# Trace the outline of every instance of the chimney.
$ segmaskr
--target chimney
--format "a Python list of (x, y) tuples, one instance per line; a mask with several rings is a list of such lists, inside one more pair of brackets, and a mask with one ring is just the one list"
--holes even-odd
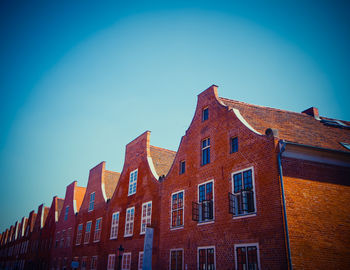
[(301, 112), (303, 113), (311, 116), (318, 120), (319, 120), (319, 115), (318, 108), (314, 107), (311, 107)]

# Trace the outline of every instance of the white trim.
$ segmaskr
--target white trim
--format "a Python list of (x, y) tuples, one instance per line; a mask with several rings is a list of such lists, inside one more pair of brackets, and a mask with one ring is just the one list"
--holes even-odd
[(236, 249), (237, 247), (241, 247), (256, 246), (257, 248), (257, 255), (258, 269), (262, 269), (260, 267), (260, 257), (259, 252), (260, 254), (259, 247), (259, 243), (255, 242), (257, 243), (251, 243), (239, 244), (235, 244), (234, 247), (234, 257), (235, 265), (235, 269), (237, 269), (237, 256)]
[(232, 110), (235, 114), (238, 119), (249, 129), (258, 135), (262, 135), (262, 134), (253, 128), (243, 117), (240, 113), (240, 111), (238, 109), (232, 108)]
[[(136, 194), (137, 190), (137, 182), (139, 177), (138, 168), (130, 172), (129, 177), (128, 192), (128, 196), (130, 196)], [(129, 193), (131, 192), (130, 187), (130, 185), (131, 175), (136, 172), (136, 181), (135, 192), (133, 193)], [(134, 186), (134, 183), (133, 184)]]
[(233, 215), (233, 219), (244, 218), (253, 217), (251, 216), (256, 216), (257, 212), (257, 199), (255, 187), (255, 173), (254, 166), (250, 166), (252, 167), (245, 168), (231, 173), (231, 190), (232, 194), (236, 194), (234, 192), (234, 175), (240, 173), (242, 173), (242, 185), (244, 180), (243, 176), (243, 172), (250, 170), (252, 171), (252, 182), (254, 198), (254, 210), (256, 211), (246, 214), (242, 214), (237, 216)]
[[(107, 270), (114, 270), (115, 268), (116, 258), (116, 254), (108, 254), (107, 266)], [(113, 262), (113, 268), (109, 268), (109, 267), (110, 258), (114, 257)]]
[[(133, 236), (134, 231), (135, 215), (135, 207), (129, 207), (128, 209), (127, 207), (125, 214), (126, 212), (125, 221), (124, 236), (124, 237), (128, 237)], [(132, 229), (132, 233), (130, 234), (126, 234), (127, 217), (127, 213), (129, 209), (133, 209), (134, 210), (133, 213), (134, 213), (133, 216), (132, 227), (133, 225)]]
[(76, 200), (73, 200), (73, 204), (74, 214), (78, 213), (77, 212), (77, 205)]
[[(110, 238), (110, 240), (115, 239), (119, 238), (118, 237), (119, 225), (120, 216), (120, 212), (118, 210), (117, 212), (113, 212), (112, 214), (111, 223)], [(117, 232), (115, 237), (112, 237), (112, 232), (113, 222), (113, 218), (114, 214), (117, 214), (118, 218), (117, 220), (118, 220), (116, 227), (117, 227)]]
[(158, 181), (159, 177), (155, 169), (154, 162), (153, 164), (153, 159), (151, 157), (147, 157), (148, 164), (151, 171), (154, 177), (155, 177)]
[[(151, 206), (151, 216), (150, 214), (151, 222), (152, 224), (152, 201), (149, 201), (142, 204), (141, 212), (140, 233), (140, 235), (146, 234), (144, 233), (147, 231), (142, 232), (142, 228), (143, 212), (144, 208), (143, 207), (144, 205), (148, 205), (150, 202)], [(145, 229), (146, 231), (147, 224), (146, 222), (146, 226)], [(146, 209), (146, 215), (147, 213), (147, 207)], [(146, 220), (147, 222), (147, 217), (149, 216), (146, 216)]]
[[(100, 242), (101, 236), (102, 234), (102, 217), (98, 218), (95, 220), (95, 228), (94, 232), (93, 243)], [(99, 229), (100, 233), (99, 238), (98, 240), (95, 240), (96, 230), (96, 225), (98, 220), (101, 220), (100, 223), (100, 231)]]
[[(179, 229), (184, 228), (185, 205), (185, 190), (178, 190), (180, 191), (173, 192), (170, 197), (170, 204), (171, 208), (170, 215), (170, 229)], [(172, 227), (172, 209), (173, 211), (172, 198), (174, 194), (176, 194), (180, 193), (183, 192), (183, 210), (182, 221), (182, 225), (180, 226)]]
[[(80, 223), (79, 225), (78, 223), (77, 229), (77, 233), (76, 237), (75, 241), (76, 239), (75, 244), (76, 246), (81, 244), (83, 239), (82, 240), (83, 234), (83, 224), (85, 223)], [(77, 243), (77, 239), (79, 231), (79, 226), (82, 225), (81, 235), (79, 243)]]
[[(91, 236), (92, 224), (92, 220), (88, 221), (87, 220), (86, 224), (84, 236), (84, 242), (82, 243), (87, 244), (90, 242)], [(89, 234), (89, 238), (87, 242), (85, 240), (86, 237), (85, 236), (87, 232), (87, 225), (90, 223), (91, 224)]]
[(105, 190), (105, 185), (102, 181), (101, 185), (101, 189), (103, 197), (106, 203), (107, 199), (107, 198)]
[(142, 253), (142, 261), (143, 263), (143, 259), (144, 251), (140, 251), (139, 253), (138, 262), (138, 270), (142, 270), (143, 268), (143, 264), (142, 262), (142, 266), (140, 269), (140, 257)]
[(197, 202), (199, 205), (199, 186), (204, 185), (205, 185), (210, 182), (214, 183), (213, 184), (212, 186), (213, 198), (213, 219), (211, 220), (205, 221), (201, 221), (199, 220), (197, 224), (201, 223), (204, 224), (209, 224), (214, 222), (215, 220), (215, 188), (214, 179), (212, 179), (198, 184), (197, 187)]
[(175, 249), (170, 249), (169, 254), (169, 269), (171, 269), (171, 252), (173, 251), (177, 251), (181, 250), (182, 252), (182, 265), (181, 269), (184, 269), (184, 249), (182, 248), (173, 248)]
[(199, 250), (202, 249), (209, 249), (213, 248), (214, 250), (214, 269), (218, 269), (216, 267), (216, 252), (215, 245), (213, 246), (207, 246), (197, 247), (197, 267), (199, 270)]
[(58, 211), (55, 211), (55, 222), (59, 221), (58, 220)]
[[(122, 257), (121, 268), (123, 270), (130, 270), (131, 268), (131, 261), (132, 257), (131, 256), (131, 252), (125, 252)], [(130, 255), (130, 267), (128, 268), (123, 268), (124, 255), (125, 257), (126, 255)]]
[[(89, 196), (88, 213), (89, 212), (90, 212), (94, 210), (95, 208), (95, 201), (96, 195), (95, 191), (93, 192), (91, 192)], [(94, 194), (93, 207), (94, 208), (90, 209), (91, 199), (91, 195)]]

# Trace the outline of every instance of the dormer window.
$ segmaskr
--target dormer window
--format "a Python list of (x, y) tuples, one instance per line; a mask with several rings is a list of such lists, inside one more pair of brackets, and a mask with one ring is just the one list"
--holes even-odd
[(90, 211), (92, 211), (94, 208), (95, 194), (95, 192), (91, 193), (90, 195), (89, 210)]
[(202, 121), (204, 121), (208, 120), (209, 116), (209, 108), (207, 107), (203, 109), (202, 112)]
[(135, 170), (130, 173), (129, 184), (128, 196), (132, 195), (136, 193), (137, 181), (137, 177), (138, 171), (137, 169)]

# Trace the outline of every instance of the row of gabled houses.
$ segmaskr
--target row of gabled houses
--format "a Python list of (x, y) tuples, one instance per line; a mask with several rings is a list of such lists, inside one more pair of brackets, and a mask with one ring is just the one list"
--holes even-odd
[[(76, 181), (67, 186), (65, 199), (54, 197), (49, 208), (41, 204), (36, 212), (31, 212), (0, 235), (0, 269), (151, 269), (185, 270), (190, 269), (345, 269), (350, 268), (350, 135), (350, 122), (322, 117), (314, 107), (298, 113), (254, 105), (218, 97), (217, 86), (213, 85), (199, 95), (194, 117), (176, 152), (150, 145), (150, 132), (146, 131), (126, 146), (124, 166), (121, 173), (106, 170), (104, 161), (90, 170), (87, 188), (78, 186)], [(146, 231), (152, 228), (153, 241), (150, 249), (144, 251)]]

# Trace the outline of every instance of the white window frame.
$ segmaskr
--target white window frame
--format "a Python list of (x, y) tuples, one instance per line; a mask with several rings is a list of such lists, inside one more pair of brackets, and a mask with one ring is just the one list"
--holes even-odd
[[(125, 224), (124, 237), (128, 237), (133, 235), (134, 229), (135, 213), (135, 207), (131, 207), (126, 209)], [(133, 217), (132, 221), (127, 222), (128, 211), (134, 210), (133, 211)], [(127, 224), (129, 224), (129, 222), (132, 226), (131, 233), (127, 233), (126, 228), (127, 228)]]
[[(200, 143), (201, 143), (200, 148), (201, 146), (201, 161), (200, 159), (201, 166), (203, 166), (211, 163), (210, 151), (211, 145), (211, 141), (210, 137), (205, 137), (207, 138), (202, 139)], [(204, 164), (203, 159), (203, 154), (204, 150), (208, 149), (209, 147), (209, 162), (208, 162)], [(203, 146), (203, 142), (206, 141), (207, 141), (207, 144), (204, 148)], [(209, 146), (208, 144), (208, 140), (210, 141)]]
[(237, 265), (237, 255), (236, 248), (243, 247), (255, 246), (257, 249), (257, 255), (258, 269), (261, 269), (260, 264), (260, 258), (259, 243), (246, 243), (242, 244), (235, 244), (234, 247), (234, 256), (235, 264), (235, 268), (236, 270), (238, 266)]
[[(184, 221), (185, 205), (185, 190), (179, 190), (181, 191), (177, 191), (171, 194), (170, 201), (171, 208), (170, 215), (170, 228), (174, 230), (175, 229), (183, 228), (184, 226)], [(182, 192), (183, 194), (183, 205), (182, 209), (183, 213), (182, 218), (182, 225), (178, 226), (174, 226), (173, 228), (172, 224), (172, 218), (173, 214), (172, 216), (173, 208), (173, 201), (172, 199), (173, 195), (180, 193)]]
[(184, 268), (184, 249), (182, 248), (177, 248), (173, 249), (170, 249), (169, 256), (169, 269), (171, 269), (171, 255), (172, 251), (182, 251), (182, 265), (181, 269), (183, 270)]
[[(140, 251), (139, 253), (138, 262), (138, 270), (142, 270), (143, 268), (143, 261), (144, 251)], [(142, 265), (140, 265), (141, 259), (141, 255), (142, 257)]]
[(65, 230), (62, 230), (61, 237), (59, 245), (60, 248), (64, 248), (65, 246), (64, 247), (65, 235)]
[[(98, 268), (97, 264), (98, 266), (98, 256), (94, 255), (96, 256), (92, 256), (91, 259), (90, 266), (90, 270), (97, 270)], [(95, 258), (96, 268), (93, 268), (93, 262)]]
[(65, 247), (70, 247), (72, 232), (72, 228), (70, 227), (69, 229), (68, 227), (66, 239), (66, 243)]
[[(108, 257), (107, 266), (107, 270), (114, 270), (115, 268), (115, 261), (116, 255), (114, 254), (109, 254)], [(111, 264), (113, 265), (110, 265)]]
[[(238, 215), (239, 216), (233, 215), (233, 219), (237, 219), (250, 217), (258, 215), (257, 214), (257, 204), (256, 199), (255, 180), (255, 173), (254, 166), (251, 166), (231, 173), (231, 191), (233, 195), (235, 195), (234, 190), (234, 175), (240, 173), (244, 174), (242, 173), (245, 171), (252, 170), (252, 182), (254, 198), (254, 207), (255, 211), (250, 213)], [(244, 181), (243, 178), (243, 174), (242, 177), (242, 182)]]
[(199, 220), (197, 224), (198, 225), (209, 224), (215, 222), (215, 183), (214, 179), (212, 179), (198, 184), (197, 187), (197, 202), (200, 206), (202, 204), (199, 201), (199, 187), (208, 183), (212, 182), (213, 202), (213, 219), (211, 220), (205, 220), (207, 221)]
[(197, 247), (197, 269), (199, 269), (199, 250), (204, 249), (209, 249), (213, 248), (214, 250), (214, 269), (218, 269), (216, 267), (216, 251), (215, 246), (204, 246), (200, 247)]
[[(127, 252), (123, 254), (121, 265), (121, 269), (124, 270), (130, 270), (131, 268), (131, 257), (132, 259), (131, 254), (131, 252)], [(124, 260), (126, 256), (130, 256), (130, 263), (128, 268), (124, 268)]]
[[(75, 243), (76, 245), (80, 245), (82, 241), (83, 229), (83, 223), (82, 223), (78, 224), (77, 230), (76, 243)], [(78, 241), (79, 229), (80, 224), (81, 226), (82, 229), (80, 234), (79, 243)]]
[[(136, 194), (137, 186), (138, 173), (138, 169), (135, 170), (131, 172), (130, 173), (129, 179), (128, 196), (130, 196), (134, 194)], [(133, 190), (133, 185), (135, 188), (134, 192)], [(136, 175), (136, 180), (135, 177), (135, 173)], [(133, 175), (133, 179), (132, 177)]]
[(91, 192), (93, 193), (90, 193), (89, 202), (88, 212), (92, 211), (94, 210), (95, 196), (96, 196), (95, 192)]
[[(83, 256), (81, 262), (81, 270), (86, 270), (86, 267), (88, 263), (88, 257), (87, 256)], [(85, 262), (85, 266), (83, 268), (83, 262)]]
[[(152, 201), (150, 201), (143, 203), (142, 206), (141, 221), (140, 234), (145, 234), (147, 225), (151, 225), (152, 221)], [(151, 211), (150, 212), (150, 216), (147, 216), (148, 204), (150, 204)], [(144, 205), (146, 205), (146, 215), (144, 218)], [(142, 224), (143, 226), (143, 221), (145, 221), (146, 226), (144, 227), (144, 231), (141, 229), (143, 229)], [(147, 220), (150, 219), (150, 223), (147, 223)]]
[[(116, 239), (118, 238), (119, 222), (120, 216), (120, 212), (118, 211), (112, 214), (111, 224), (110, 239)], [(116, 216), (117, 218), (115, 220), (117, 221), (114, 223), (113, 224), (114, 218), (112, 217)], [(114, 234), (112, 233), (115, 232)]]
[[(86, 224), (85, 232), (84, 237), (84, 244), (88, 244), (90, 242), (91, 234), (92, 221), (88, 221)], [(88, 233), (89, 233), (89, 236), (87, 242), (86, 240), (87, 236), (86, 238), (87, 232), (88, 224), (90, 224), (90, 229)]]
[[(94, 237), (94, 241), (92, 242), (99, 242), (101, 238), (102, 224), (102, 217), (101, 217), (97, 219), (96, 219), (95, 224)], [(96, 227), (98, 223), (99, 220), (99, 228)]]

